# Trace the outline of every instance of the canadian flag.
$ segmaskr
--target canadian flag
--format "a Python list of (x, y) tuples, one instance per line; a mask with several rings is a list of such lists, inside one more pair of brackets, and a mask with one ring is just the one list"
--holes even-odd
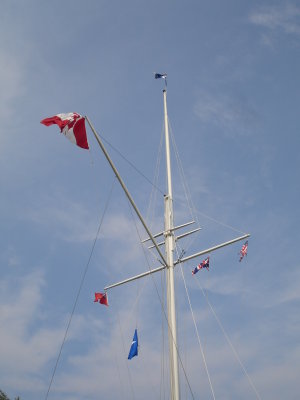
[(58, 125), (62, 133), (72, 142), (80, 147), (85, 149), (89, 149), (89, 148), (85, 126), (85, 118), (79, 114), (74, 112), (63, 114), (58, 114), (48, 118), (42, 119), (41, 123), (47, 126), (53, 125), (54, 124)]

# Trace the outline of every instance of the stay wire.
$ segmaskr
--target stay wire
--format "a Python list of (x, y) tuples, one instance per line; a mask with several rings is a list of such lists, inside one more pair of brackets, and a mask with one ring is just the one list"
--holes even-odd
[[(162, 399), (162, 395), (164, 400), (166, 396), (165, 369), (165, 334), (164, 336), (165, 327), (163, 315), (163, 309), (165, 306), (165, 304), (163, 304), (162, 308), (161, 329), (162, 344), (161, 359), (161, 372), (160, 393), (160, 399)], [(165, 296), (164, 290), (165, 284), (165, 274), (161, 274), (161, 279), (162, 297), (164, 300)]]
[[(144, 282), (142, 286), (138, 286), (137, 290), (137, 294), (136, 299), (132, 307), (132, 313), (136, 307), (136, 328), (138, 328), (138, 320), (139, 310), (140, 298), (142, 294), (142, 292), (146, 283), (146, 280), (144, 280)], [(131, 217), (135, 227), (138, 238), (141, 243), (141, 238), (139, 233), (136, 221), (134, 217), (133, 211), (131, 205), (128, 200), (128, 206), (130, 211)], [(129, 370), (128, 363), (127, 365), (128, 373), (130, 373)], [(141, 244), (142, 250), (144, 250), (142, 245)], [(130, 381), (131, 383), (131, 379), (130, 377)], [(153, 386), (153, 390), (155, 389)], [(132, 390), (133, 392), (133, 387)]]
[[(197, 210), (194, 205), (191, 199), (190, 190), (186, 182), (185, 176), (182, 164), (176, 144), (174, 136), (172, 131), (170, 128), (172, 141), (177, 161), (181, 175), (185, 194), (191, 214), (193, 215), (194, 212), (212, 221), (239, 233), (246, 233), (235, 228), (230, 225), (223, 223)], [(258, 399), (261, 399), (255, 387), (239, 357), (236, 351), (231, 342), (214, 310), (202, 288), (197, 279), (197, 283), (201, 290), (203, 295), (223, 333), (234, 354), (236, 358), (243, 370)], [(193, 312), (191, 306), (190, 299), (187, 290), (186, 284), (183, 273), (182, 266), (180, 263), (181, 271), (189, 302), (195, 325), (195, 322)], [(197, 334), (199, 341), (200, 347), (202, 347), (200, 341), (199, 335), (197, 329)], [(204, 357), (203, 349), (201, 349), (203, 356)], [(197, 222), (199, 221), (195, 218)], [(206, 367), (206, 361), (205, 364)]]
[(193, 310), (190, 298), (185, 279), (182, 266), (182, 264), (180, 261), (180, 268), (183, 281), (188, 301), (193, 321), (198, 341), (200, 349), (204, 364), (209, 383), (213, 399), (215, 400), (215, 396), (214, 391), (207, 364), (206, 359), (201, 341)]
[[(136, 308), (136, 330), (138, 327), (139, 307), (140, 301), (140, 297), (145, 284), (145, 281), (144, 284), (141, 289), (139, 285), (139, 279), (137, 282), (137, 292), (136, 299), (134, 305)], [(134, 217), (131, 205), (129, 201), (127, 203), (128, 205), (132, 221), (133, 221), (137, 234), (138, 234), (138, 229)], [(138, 236), (139, 238), (139, 235)]]
[[(206, 214), (199, 211), (194, 205), (192, 201), (187, 200), (188, 204), (191, 214), (196, 220), (199, 227), (200, 225), (197, 219), (196, 215), (200, 215), (220, 225), (228, 228), (238, 233), (246, 234), (245, 232), (238, 229), (230, 225), (216, 219)], [(108, 145), (123, 159), (154, 188), (160, 193), (164, 195), (164, 191), (162, 190), (154, 183), (142, 172), (129, 160), (114, 146), (103, 136), (99, 135), (106, 144)], [(178, 158), (181, 172), (183, 178), (185, 194), (189, 192), (189, 197), (191, 200), (190, 190), (186, 182), (185, 174), (182, 165), (180, 158)], [(172, 142), (173, 142), (173, 146), (177, 154), (179, 155), (172, 131), (170, 121), (168, 121), (170, 129)], [(173, 203), (186, 204), (181, 201), (177, 199), (173, 199)], [(186, 195), (186, 199), (188, 198), (187, 194)]]
[[(180, 158), (179, 153), (175, 139), (171, 125), (169, 119), (168, 121), (172, 143), (174, 150), (175, 155), (177, 162), (180, 175), (186, 199), (190, 213), (193, 218), (196, 217), (194, 213), (195, 207), (193, 203), (192, 198), (189, 187), (186, 180), (184, 171), (182, 163)], [(199, 221), (195, 218), (197, 223), (198, 227), (200, 227), (200, 225)]]
[[(132, 395), (132, 399), (135, 400), (135, 397), (134, 388), (130, 371), (128, 364), (128, 362), (126, 362), (126, 365), (129, 378), (129, 382), (131, 390)], [(119, 314), (117, 310), (117, 312), (118, 320), (120, 332), (121, 332), (122, 344), (124, 356), (125, 358), (126, 352), (125, 348), (124, 337), (122, 327), (120, 320)]]
[[(188, 201), (188, 197), (187, 192), (190, 193), (189, 189), (184, 182), (184, 188), (190, 211), (192, 215), (196, 215), (194, 213), (201, 215), (219, 224), (229, 228), (237, 232), (244, 233), (244, 232), (237, 229), (227, 224), (221, 222), (201, 212), (194, 207), (193, 202), (192, 204)], [(162, 194), (164, 194), (162, 190), (159, 188), (149, 179), (131, 162), (117, 149), (108, 141), (101, 135), (101, 138), (116, 152), (137, 172), (149, 183), (158, 191)], [(172, 139), (174, 147), (176, 149), (177, 157), (177, 161), (178, 159), (182, 176), (185, 177), (182, 165), (178, 155), (179, 154), (177, 150), (173, 135), (171, 134)], [(164, 308), (164, 306), (159, 295), (154, 278), (151, 273), (151, 276), (154, 283), (163, 311), (166, 321), (167, 317)], [(177, 348), (178, 356), (182, 367), (184, 372), (185, 373), (179, 353)], [(176, 200), (172, 199), (176, 203), (183, 203), (180, 201)], [(193, 396), (189, 382), (187, 379), (188, 384), (190, 390), (192, 395)], [(149, 270), (151, 271), (151, 268), (147, 260)], [(186, 183), (185, 179), (182, 180)], [(140, 297), (140, 294), (137, 296)]]
[[(161, 160), (162, 158), (163, 135), (163, 128), (162, 126), (160, 142), (157, 156), (156, 165), (154, 175), (153, 184), (151, 181), (152, 188), (149, 202), (146, 215), (146, 219), (151, 221), (152, 219), (154, 222), (155, 204), (156, 206), (157, 194), (158, 190), (156, 189), (158, 185), (159, 172)], [(150, 217), (151, 208), (152, 210), (152, 214)]]
[(192, 216), (196, 219), (198, 226), (200, 226), (197, 215), (199, 214), (200, 215), (220, 225), (230, 229), (238, 233), (244, 234), (246, 233), (230, 225), (213, 218), (204, 213), (200, 212), (195, 206), (192, 200), (192, 198), (189, 186), (188, 187), (187, 181), (185, 177), (185, 173), (183, 167), (182, 162), (180, 158), (174, 135), (170, 124), (170, 129), (173, 147), (174, 147), (174, 150), (178, 164), (179, 169), (181, 176), (187, 202)]
[(261, 398), (257, 391), (257, 390), (240, 358), (231, 341), (223, 326), (214, 309), (208, 299), (207, 295), (204, 291), (198, 280), (196, 280), (198, 286), (202, 292), (203, 295), (208, 305), (218, 324), (233, 353), (236, 359), (240, 365), (247, 378), (249, 383), (254, 391), (255, 395), (256, 395), (257, 399), (261, 400)]
[[(175, 344), (174, 338), (170, 327), (167, 315), (165, 309), (164, 304), (159, 293), (158, 288), (156, 282), (152, 273), (150, 275), (154, 285), (159, 301), (160, 302), (163, 314), (167, 323), (168, 329), (169, 329), (171, 334), (172, 340), (175, 345), (176, 350), (179, 360), (181, 366), (187, 383), (192, 397), (194, 400), (194, 397), (193, 392), (184, 367), (179, 351), (177, 344)], [(142, 247), (149, 271), (151, 272), (152, 270), (147, 258), (144, 246), (142, 246)], [(138, 235), (141, 242), (142, 242), (141, 236), (136, 225), (137, 233)]]
[[(157, 154), (156, 164), (154, 175), (153, 183), (146, 215), (146, 220), (150, 222), (154, 221), (155, 215), (155, 210), (157, 199), (157, 191), (156, 189), (159, 176), (159, 169), (162, 157), (162, 151), (164, 135), (164, 124), (162, 124), (160, 140), (159, 146)], [(165, 398), (166, 394), (165, 395), (166, 390), (165, 385), (165, 352), (164, 323), (164, 319), (162, 315), (161, 326), (162, 349), (161, 352), (161, 368), (160, 387), (159, 396), (160, 400)], [(161, 274), (161, 285), (162, 297), (164, 300), (164, 288), (165, 284), (164, 280), (165, 274)]]
[[(125, 374), (121, 374), (120, 369), (118, 358), (119, 354), (120, 354), (116, 346), (114, 344), (112, 347), (112, 351), (111, 351), (117, 373), (117, 375), (119, 379), (119, 387), (121, 391), (121, 393), (125, 393), (125, 386), (122, 377), (124, 378)], [(112, 332), (113, 327), (115, 326), (115, 322), (116, 314), (119, 318), (118, 312), (117, 310), (117, 313), (114, 313), (112, 317), (112, 313), (108, 313), (108, 319), (110, 326), (110, 330), (108, 331)], [(121, 338), (123, 341), (123, 338), (121, 334)], [(123, 353), (124, 351), (124, 345), (123, 347)], [(119, 339), (117, 342), (120, 343)], [(111, 303), (110, 306), (112, 305)], [(120, 333), (120, 328), (119, 331)]]
[(81, 281), (78, 289), (71, 313), (65, 332), (63, 339), (56, 361), (48, 388), (45, 398), (47, 400), (51, 389), (54, 378), (62, 352), (67, 336), (70, 326), (79, 298), (84, 282), (92, 257), (98, 238), (100, 231), (108, 206), (112, 193), (114, 185), (115, 180), (114, 179), (106, 202), (105, 207), (100, 219), (99, 225), (97, 231), (90, 253), (86, 266), (85, 266)]
[(162, 190), (161, 192), (161, 189), (154, 185), (152, 181), (145, 175), (129, 160), (114, 146), (104, 137), (100, 134), (99, 135), (104, 142), (108, 145), (122, 158), (138, 173), (149, 183), (158, 191), (162, 194), (164, 194)]

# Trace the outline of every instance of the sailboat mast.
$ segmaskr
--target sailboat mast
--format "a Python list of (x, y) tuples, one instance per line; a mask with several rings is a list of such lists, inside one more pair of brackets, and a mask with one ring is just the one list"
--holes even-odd
[(170, 147), (168, 123), (167, 104), (167, 94), (166, 90), (163, 90), (164, 108), (164, 121), (165, 133), (166, 155), (167, 188), (167, 193), (164, 198), (165, 204), (164, 228), (165, 232), (165, 246), (167, 266), (167, 297), (168, 319), (169, 360), (170, 374), (171, 400), (180, 400), (179, 382), (178, 361), (177, 335), (176, 322), (175, 300), (174, 277), (174, 265), (173, 254), (175, 241), (174, 236), (173, 207), (172, 184), (171, 168)]

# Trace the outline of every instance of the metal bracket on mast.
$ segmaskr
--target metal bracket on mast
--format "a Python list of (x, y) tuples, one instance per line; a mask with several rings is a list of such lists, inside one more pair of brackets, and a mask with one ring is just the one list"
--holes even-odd
[[(190, 225), (195, 223), (195, 221), (192, 221), (181, 225), (179, 225), (170, 229), (170, 231), (174, 231)], [(156, 238), (165, 234), (165, 231), (162, 231), (158, 233), (153, 235), (154, 238)], [(148, 238), (145, 238), (147, 239), (142, 240), (142, 243), (144, 243), (152, 239)], [(199, 229), (201, 229), (200, 227)]]
[[(251, 236), (249, 235), (251, 234), (246, 234), (242, 236), (220, 244), (207, 249), (201, 251), (192, 255), (185, 257), (179, 257), (179, 259), (174, 262), (174, 266), (175, 266), (181, 263), (185, 263), (185, 262), (202, 255), (207, 254), (234, 243), (245, 239)], [(124, 284), (150, 275), (163, 270), (167, 267), (163, 265), (161, 266), (156, 268), (150, 269), (150, 270), (119, 282), (109, 285), (104, 288), (104, 290), (108, 290), (113, 288)]]
[[(200, 228), (197, 228), (188, 232), (182, 234), (178, 236), (175, 236), (174, 238), (175, 242), (187, 236), (196, 232), (197, 232), (203, 228), (198, 227)], [(165, 241), (161, 242), (160, 243), (159, 241), (158, 246), (161, 246), (165, 244)], [(154, 245), (152, 245), (147, 248), (150, 249), (154, 248)]]

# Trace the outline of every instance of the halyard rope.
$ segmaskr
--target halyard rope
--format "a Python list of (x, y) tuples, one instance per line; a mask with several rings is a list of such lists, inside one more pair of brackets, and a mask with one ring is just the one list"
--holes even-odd
[(73, 306), (69, 320), (66, 328), (62, 343), (58, 354), (51, 378), (45, 398), (47, 400), (49, 395), (50, 391), (54, 378), (58, 365), (67, 336), (73, 316), (76, 308), (81, 291), (90, 263), (95, 247), (100, 231), (108, 206), (110, 198), (112, 193), (115, 180), (114, 180), (111, 187), (105, 206), (104, 210), (102, 214), (98, 228), (90, 253), (87, 263), (85, 267), (77, 293)]
[(205, 356), (199, 334), (192, 306), (190, 298), (185, 279), (181, 263), (180, 264), (180, 268), (183, 281), (188, 301), (193, 321), (198, 341), (200, 349), (204, 364), (209, 383), (213, 399), (215, 400), (215, 396), (213, 387), (208, 368)]

